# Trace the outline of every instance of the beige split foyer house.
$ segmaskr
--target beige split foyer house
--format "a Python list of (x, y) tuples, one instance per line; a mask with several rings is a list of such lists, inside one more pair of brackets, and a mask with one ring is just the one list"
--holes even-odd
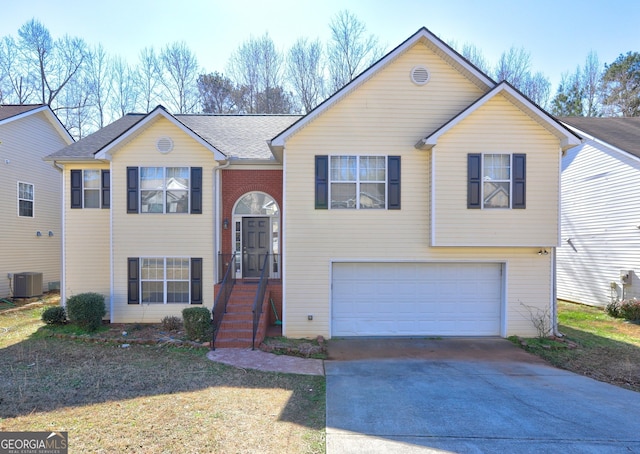
[(532, 317), (555, 317), (554, 254), (560, 240), (560, 171), (563, 152), (581, 142), (579, 138), (507, 83), (496, 83), (424, 27), (304, 117), (268, 115), (172, 115), (161, 106), (145, 115), (129, 115), (46, 158), (64, 169), (63, 299), (80, 292), (97, 291), (106, 295), (111, 322), (157, 322), (166, 315), (178, 315), (189, 305), (214, 306), (214, 290), (236, 251), (230, 272), (238, 281), (232, 292), (259, 276), (266, 253), (272, 301), (282, 319), (283, 335), (290, 337), (393, 336), (500, 336), (537, 334)]

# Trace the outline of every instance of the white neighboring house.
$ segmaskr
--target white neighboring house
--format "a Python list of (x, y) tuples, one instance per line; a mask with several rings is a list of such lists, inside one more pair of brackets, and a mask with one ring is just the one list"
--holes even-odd
[(73, 139), (48, 106), (39, 105), (0, 105), (0, 210), (2, 217), (0, 228), (0, 249), (2, 256), (0, 263), (0, 299), (15, 294), (15, 273), (42, 273), (42, 291), (59, 287), (61, 266), (61, 219), (62, 213), (61, 172), (41, 158), (72, 143)]
[(597, 306), (604, 306), (613, 299), (640, 297), (640, 118), (598, 118), (572, 117), (558, 119), (584, 139), (582, 145), (568, 150), (562, 161), (561, 247), (557, 251), (557, 294), (559, 299)]

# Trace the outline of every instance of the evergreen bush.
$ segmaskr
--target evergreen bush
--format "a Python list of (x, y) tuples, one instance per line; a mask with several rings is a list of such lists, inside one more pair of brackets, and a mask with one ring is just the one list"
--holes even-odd
[(183, 317), (185, 334), (189, 340), (198, 341), (206, 341), (211, 335), (211, 312), (206, 307), (192, 307), (183, 309), (182, 313)]
[(94, 331), (98, 329), (102, 322), (102, 318), (106, 313), (103, 295), (89, 292), (75, 295), (67, 299), (66, 308), (69, 321), (74, 324), (87, 331)]
[(54, 307), (50, 307), (43, 311), (41, 318), (44, 323), (51, 325), (61, 325), (66, 323), (66, 313), (64, 307), (60, 306), (56, 306)]

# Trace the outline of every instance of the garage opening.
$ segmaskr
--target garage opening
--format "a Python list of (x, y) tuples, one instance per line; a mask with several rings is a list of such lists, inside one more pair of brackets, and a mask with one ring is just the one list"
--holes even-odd
[(503, 263), (441, 263), (335, 262), (332, 267), (332, 337), (351, 336), (499, 336), (501, 331), (502, 309)]

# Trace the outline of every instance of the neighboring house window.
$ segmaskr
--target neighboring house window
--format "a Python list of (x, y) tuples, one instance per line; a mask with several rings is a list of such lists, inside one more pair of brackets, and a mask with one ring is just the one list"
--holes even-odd
[(202, 214), (202, 168), (176, 167), (127, 167), (127, 213), (183, 213)]
[(202, 258), (191, 258), (158, 257), (154, 258), (128, 258), (128, 304), (170, 304), (174, 303), (189, 304), (202, 304)]
[(468, 208), (481, 209), (505, 208), (522, 209), (526, 207), (526, 155), (522, 154), (468, 154)]
[(110, 208), (110, 170), (87, 169), (85, 170), (71, 170), (71, 208)]
[(316, 156), (316, 174), (315, 205), (316, 209), (400, 209), (400, 156)]
[(33, 184), (18, 182), (18, 215), (21, 217), (34, 217), (34, 186)]

